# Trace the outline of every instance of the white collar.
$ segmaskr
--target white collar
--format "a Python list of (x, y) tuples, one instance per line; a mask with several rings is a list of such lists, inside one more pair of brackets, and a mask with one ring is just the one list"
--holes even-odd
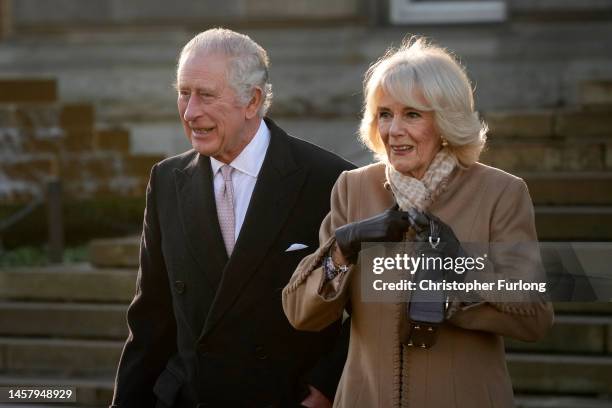
[[(254, 137), (240, 153), (230, 164), (231, 167), (241, 172), (256, 178), (262, 166), (270, 141), (271, 136), (268, 128), (263, 120), (261, 120), (259, 127)], [(211, 156), (211, 165), (214, 176), (217, 172), (225, 163), (221, 162)]]

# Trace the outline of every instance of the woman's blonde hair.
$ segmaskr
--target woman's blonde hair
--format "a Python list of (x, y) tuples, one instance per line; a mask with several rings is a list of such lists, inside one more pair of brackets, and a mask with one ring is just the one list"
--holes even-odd
[(431, 44), (425, 38), (411, 37), (397, 50), (391, 49), (367, 70), (364, 80), (364, 111), (359, 130), (361, 141), (380, 158), (386, 157), (386, 152), (378, 130), (377, 117), (378, 100), (384, 92), (399, 102), (419, 110), (434, 112), (435, 125), (441, 136), (448, 141), (448, 148), (456, 157), (461, 165), (467, 167), (477, 161), (486, 142), (487, 127), (474, 110), (473, 90), (462, 65), (446, 50)]

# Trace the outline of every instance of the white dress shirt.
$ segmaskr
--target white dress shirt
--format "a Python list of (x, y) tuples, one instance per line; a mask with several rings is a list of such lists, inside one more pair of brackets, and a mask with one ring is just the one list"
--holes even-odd
[[(258, 130), (253, 138), (249, 143), (242, 151), (229, 165), (234, 168), (232, 175), (232, 182), (234, 193), (235, 239), (237, 240), (246, 215), (253, 191), (269, 145), (271, 136), (268, 128), (262, 119)], [(214, 188), (216, 196), (224, 187), (224, 183), (220, 168), (225, 164), (211, 157), (211, 165), (214, 176)]]

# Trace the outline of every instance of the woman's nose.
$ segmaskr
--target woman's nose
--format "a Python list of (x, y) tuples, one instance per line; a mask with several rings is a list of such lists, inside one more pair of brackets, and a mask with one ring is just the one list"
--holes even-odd
[(400, 119), (396, 116), (392, 119), (392, 120), (390, 124), (389, 131), (389, 136), (396, 136), (394, 137), (401, 136), (403, 133), (403, 128), (402, 128)]

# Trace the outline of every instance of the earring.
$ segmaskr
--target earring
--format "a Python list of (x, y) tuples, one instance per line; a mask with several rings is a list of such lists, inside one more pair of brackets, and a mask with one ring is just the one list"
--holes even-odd
[(444, 147), (448, 146), (448, 141), (444, 138), (442, 136), (441, 141), (441, 145)]

